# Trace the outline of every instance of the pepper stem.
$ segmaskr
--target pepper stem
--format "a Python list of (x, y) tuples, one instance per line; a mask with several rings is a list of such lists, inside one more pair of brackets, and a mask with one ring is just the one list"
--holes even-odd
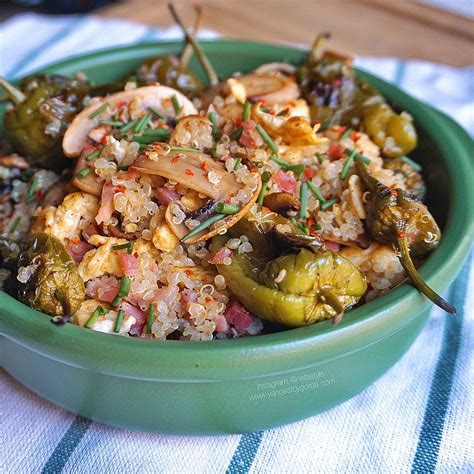
[(18, 105), (22, 103), (26, 100), (26, 95), (7, 81), (7, 80), (2, 77), (0, 77), (0, 85), (4, 88), (12, 102), (14, 102), (14, 104)]
[[(191, 44), (187, 40), (181, 55), (180, 60), (180, 69), (186, 69), (192, 54), (193, 48)], [(202, 19), (202, 8), (196, 4), (194, 7), (196, 13), (196, 17), (192, 33), (193, 37), (196, 37), (197, 33), (200, 28)]]
[(401, 253), (400, 261), (405, 270), (408, 274), (413, 283), (418, 289), (422, 293), (435, 304), (447, 312), (452, 314), (456, 314), (456, 308), (441, 297), (432, 289), (426, 283), (416, 269), (411, 259), (409, 252), (407, 237), (398, 237), (398, 246)]
[(212, 87), (218, 85), (219, 81), (218, 77), (209, 60), (203, 51), (194, 38), (190, 34), (187, 29), (182, 22), (176, 11), (175, 7), (169, 2), (168, 7), (173, 18), (182, 30), (185, 36), (186, 41), (190, 43), (203, 68), (207, 76)]
[(320, 33), (316, 38), (311, 48), (308, 60), (308, 62), (313, 62), (318, 61), (322, 58), (323, 52), (322, 47), (326, 41), (331, 37), (330, 33)]

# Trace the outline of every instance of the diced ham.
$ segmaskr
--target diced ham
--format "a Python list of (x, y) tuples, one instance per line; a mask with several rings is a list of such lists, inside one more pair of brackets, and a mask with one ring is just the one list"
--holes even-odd
[(289, 193), (295, 196), (296, 192), (296, 185), (297, 183), (295, 178), (290, 176), (289, 174), (280, 169), (275, 173), (272, 176), (273, 181), (279, 185), (281, 191)]
[(138, 178), (140, 177), (140, 173), (137, 169), (132, 166), (128, 168), (127, 172), (127, 176), (128, 178), (133, 180)]
[(337, 243), (330, 240), (324, 240), (324, 245), (329, 249), (335, 252), (339, 252), (340, 250), (340, 244)]
[(67, 244), (66, 250), (76, 263), (80, 263), (85, 255), (88, 251), (94, 248), (94, 246), (88, 243), (81, 240), (77, 241), (73, 239)]
[(129, 333), (133, 336), (137, 336), (141, 334), (145, 325), (147, 321), (147, 315), (142, 311), (134, 306), (130, 304), (126, 301), (122, 301), (120, 305), (120, 309), (123, 309), (125, 315), (133, 316), (137, 320), (132, 326)]
[(118, 252), (118, 259), (119, 265), (122, 270), (126, 276), (135, 276), (138, 270), (138, 260), (136, 256), (123, 252)]
[(247, 121), (242, 121), (241, 125), (243, 129), (242, 133), (239, 139), (240, 144), (250, 149), (255, 149), (256, 145), (255, 134), (257, 133), (256, 128), (256, 122), (252, 120), (245, 120)]
[(173, 201), (178, 200), (182, 197), (173, 189), (175, 188), (160, 187), (155, 190), (155, 191), (154, 195), (159, 202), (161, 204), (166, 206), (172, 202)]
[(227, 322), (232, 325), (240, 332), (244, 331), (252, 324), (253, 320), (252, 316), (249, 312), (241, 303), (234, 299), (230, 305), (227, 310), (225, 314), (225, 318)]
[(336, 143), (330, 145), (328, 151), (328, 157), (330, 161), (333, 161), (341, 159), (343, 154), (344, 149), (342, 145), (338, 143)]
[(114, 207), (113, 198), (115, 193), (112, 183), (108, 182), (104, 184), (102, 190), (101, 199), (101, 203), (97, 214), (96, 219), (97, 224), (108, 222), (114, 211)]
[(98, 278), (87, 281), (86, 290), (87, 295), (91, 297), (99, 300), (105, 302), (112, 302), (115, 297), (118, 293), (119, 287), (119, 281), (116, 277), (112, 276), (105, 276)]
[(117, 295), (120, 288), (116, 287), (102, 287), (98, 289), (98, 296), (97, 296), (100, 301), (111, 303)]
[(229, 327), (229, 325), (224, 315), (218, 315), (215, 319), (216, 328), (216, 332), (220, 333), (224, 333), (228, 331)]
[(222, 247), (219, 251), (217, 251), (214, 255), (209, 261), (209, 263), (214, 264), (223, 264), (226, 257), (230, 257), (232, 254), (232, 250), (226, 247)]

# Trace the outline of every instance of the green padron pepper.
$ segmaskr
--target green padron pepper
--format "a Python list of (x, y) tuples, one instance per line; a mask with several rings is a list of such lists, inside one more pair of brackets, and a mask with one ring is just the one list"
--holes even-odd
[(369, 172), (365, 164), (357, 161), (358, 173), (370, 194), (367, 201), (367, 218), (366, 222), (370, 233), (373, 239), (383, 244), (395, 246), (400, 254), (399, 258), (401, 263), (415, 286), (432, 301), (441, 308), (450, 313), (455, 313), (456, 309), (430, 288), (417, 271), (410, 257), (424, 257), (437, 247), (441, 238), (441, 232), (436, 222), (424, 204), (409, 195), (402, 189), (391, 189), (373, 177)]
[[(262, 240), (262, 232), (255, 230), (247, 235), (254, 248), (252, 252), (240, 255), (236, 252), (231, 256), (232, 261), (230, 265), (218, 264), (217, 269), (225, 278), (228, 287), (239, 301), (250, 311), (264, 319), (290, 327), (299, 327), (332, 318), (340, 319), (346, 310), (357, 303), (367, 288), (365, 278), (350, 261), (320, 245), (314, 245), (309, 248), (291, 248), (281, 256), (272, 255), (272, 249), (278, 247), (277, 243), (267, 242), (272, 239), (270, 230)], [(224, 246), (229, 237), (225, 236), (215, 236), (210, 244), (213, 255)], [(259, 239), (252, 238), (256, 234), (261, 234)], [(263, 242), (265, 247), (260, 248)], [(266, 254), (266, 259), (261, 258)]]
[(26, 77), (20, 84), (19, 90), (0, 77), (0, 84), (7, 92), (12, 102), (12, 108), (6, 111), (4, 118), (5, 135), (13, 150), (26, 158), (30, 164), (37, 164), (45, 168), (60, 169), (64, 164), (62, 158), (61, 145), (63, 134), (76, 114), (83, 108), (83, 99), (89, 92), (89, 82), (52, 74)]
[(366, 82), (355, 77), (351, 60), (331, 52), (323, 51), (322, 46), (329, 35), (319, 35), (316, 40), (305, 64), (298, 69), (298, 79), (303, 97), (309, 102), (312, 119), (320, 123), (322, 129), (337, 125), (342, 125), (367, 132), (371, 139), (383, 150), (384, 156), (392, 158), (407, 154), (413, 150), (417, 143), (417, 135), (410, 116), (406, 113), (398, 114), (389, 106), (378, 90)]
[(60, 241), (51, 235), (40, 233), (28, 237), (19, 244), (20, 248), (15, 270), (10, 278), (15, 278), (16, 297), (34, 309), (56, 317), (54, 321), (60, 323), (68, 321), (72, 315), (78, 310), (85, 297), (84, 283), (78, 272), (75, 264)]

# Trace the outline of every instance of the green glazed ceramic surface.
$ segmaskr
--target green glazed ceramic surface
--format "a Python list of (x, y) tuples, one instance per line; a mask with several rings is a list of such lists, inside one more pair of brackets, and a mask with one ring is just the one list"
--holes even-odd
[[(98, 421), (130, 429), (162, 433), (191, 434), (239, 433), (277, 426), (310, 416), (332, 407), (360, 392), (388, 370), (406, 351), (422, 329), (432, 305), (421, 294), (407, 283), (382, 297), (348, 313), (342, 323), (336, 326), (329, 322), (258, 337), (235, 340), (205, 342), (153, 341), (119, 337), (90, 331), (74, 325), (57, 327), (50, 323), (50, 318), (34, 311), (0, 291), (0, 364), (15, 378), (38, 394), (67, 409)], [(458, 125), (442, 114), (410, 97), (395, 87), (366, 73), (358, 71), (391, 100), (413, 115), (420, 137), (420, 145), (412, 156), (422, 164), (430, 192), (428, 201), (430, 208), (443, 228), (443, 238), (440, 246), (421, 267), (421, 274), (435, 290), (442, 291), (453, 280), (469, 250), (473, 226), (472, 141)], [(147, 57), (180, 51), (181, 44), (172, 42), (141, 45), (98, 52), (51, 65), (43, 71), (72, 74), (82, 70), (94, 81), (101, 83), (121, 77)], [(220, 40), (203, 44), (218, 72), (224, 77), (236, 71), (248, 71), (265, 62), (286, 61), (299, 64), (306, 53), (295, 48), (249, 42)]]

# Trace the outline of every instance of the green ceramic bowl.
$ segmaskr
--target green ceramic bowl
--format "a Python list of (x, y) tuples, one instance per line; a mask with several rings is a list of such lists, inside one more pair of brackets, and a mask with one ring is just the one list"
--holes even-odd
[[(334, 326), (329, 322), (254, 338), (196, 343), (173, 341), (155, 342), (102, 334), (71, 325), (58, 328), (50, 323), (50, 318), (34, 311), (5, 294), (0, 293), (0, 358), (2, 366), (15, 378), (41, 396), (69, 410), (101, 422), (129, 429), (162, 433), (191, 434), (239, 433), (273, 427), (311, 416), (336, 405), (362, 391), (390, 368), (410, 346), (425, 324), (431, 304), (410, 285), (404, 284), (388, 294), (349, 313), (341, 324)], [(467, 254), (472, 234), (473, 201), (471, 140), (457, 124), (442, 114), (410, 97), (395, 87), (365, 73), (359, 72), (389, 98), (414, 116), (420, 136), (420, 145), (414, 156), (424, 167), (424, 174), (430, 188), (429, 205), (445, 232), (441, 244), (421, 268), (421, 273), (432, 287), (441, 292), (453, 280)], [(44, 71), (68, 74), (83, 71), (94, 81), (104, 82), (119, 78), (149, 56), (180, 51), (180, 43), (158, 43), (102, 51), (54, 64)], [(284, 60), (297, 64), (303, 61), (304, 51), (287, 47), (249, 42), (220, 40), (203, 44), (220, 75), (225, 76), (237, 71), (248, 71), (265, 62)]]

